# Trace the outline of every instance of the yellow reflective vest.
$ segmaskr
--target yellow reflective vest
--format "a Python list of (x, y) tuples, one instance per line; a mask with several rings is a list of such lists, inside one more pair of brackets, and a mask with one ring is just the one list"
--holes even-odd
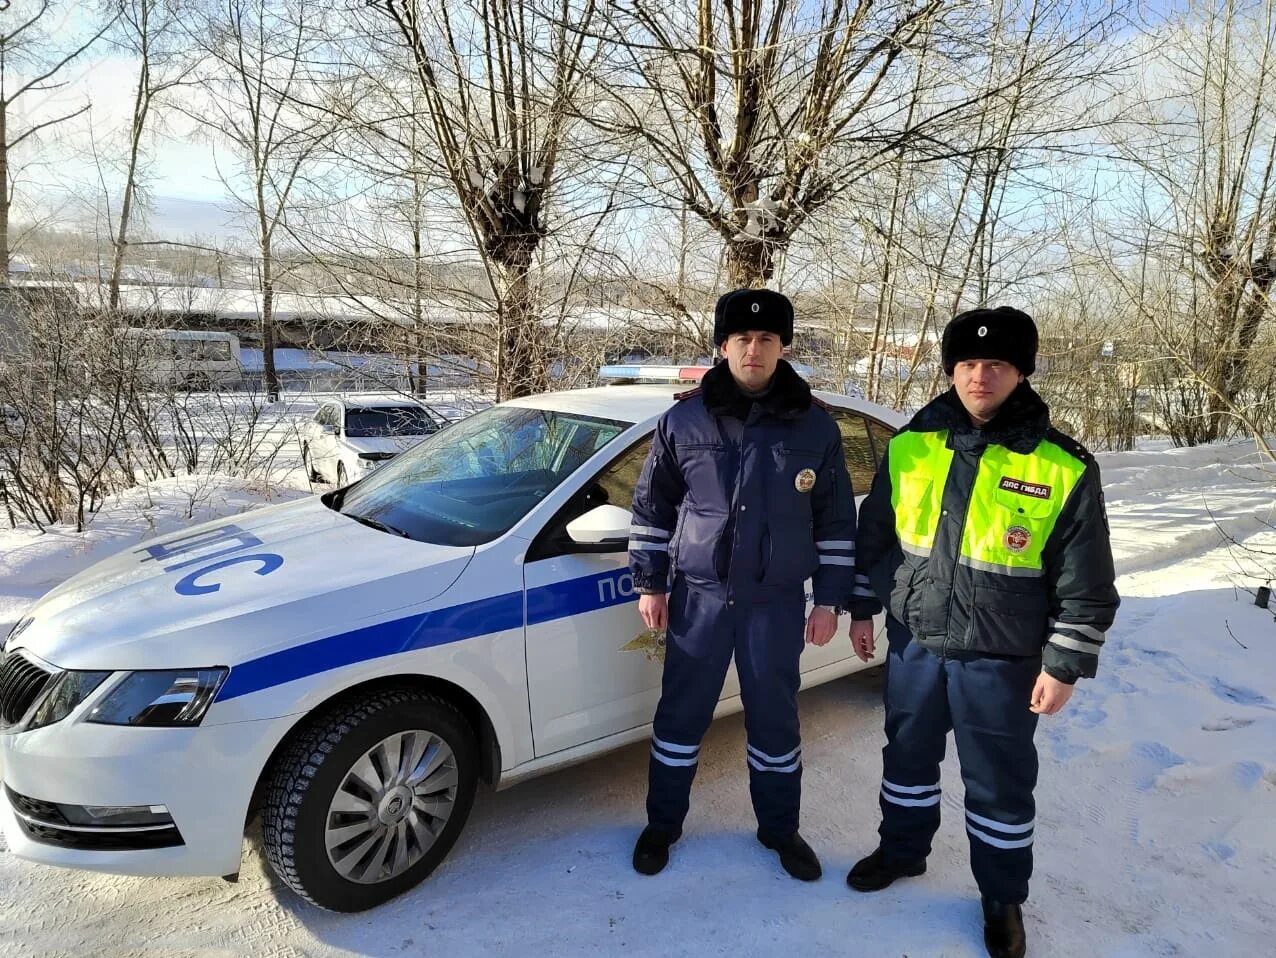
[(985, 429), (975, 429), (952, 390), (929, 404), (892, 440), (860, 515), (856, 570), (867, 577), (877, 600), (852, 600), (852, 614), (861, 619), (881, 604), (926, 647), (941, 655), (987, 654), (1043, 657), (1044, 668), (1065, 682), (1095, 674), (1098, 655), (1118, 604), (1097, 464), (1082, 446), (1049, 426), (1048, 408), (1024, 382)]

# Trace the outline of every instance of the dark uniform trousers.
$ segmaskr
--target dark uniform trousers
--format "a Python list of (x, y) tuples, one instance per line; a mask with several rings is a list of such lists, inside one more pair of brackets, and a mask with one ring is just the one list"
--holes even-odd
[(649, 823), (664, 829), (679, 831), (689, 808), (689, 794), (698, 763), (701, 740), (712, 719), (733, 654), (741, 687), (747, 736), (746, 759), (750, 774), (750, 791), (759, 827), (782, 836), (798, 830), (802, 765), (797, 697), (800, 682), (799, 659), (804, 646), (805, 596), (801, 584), (791, 594), (755, 603), (744, 597), (734, 601), (693, 588), (682, 575), (676, 575), (671, 592), (661, 695), (654, 719), (647, 805)]
[(926, 858), (940, 821), (940, 769), (949, 730), (954, 732), (965, 790), (965, 813), (972, 871), (982, 894), (996, 901), (1017, 904), (1026, 901), (1031, 872), (1035, 809), (1033, 793), (1039, 769), (1033, 738), (1039, 717), (1028, 709), (1031, 693), (1041, 669), (1041, 657), (1020, 658), (979, 655), (944, 659), (924, 649), (901, 623), (888, 615), (888, 652), (884, 693), (887, 741), (880, 798), (882, 821), (879, 829), (884, 856), (890, 860), (913, 861)]

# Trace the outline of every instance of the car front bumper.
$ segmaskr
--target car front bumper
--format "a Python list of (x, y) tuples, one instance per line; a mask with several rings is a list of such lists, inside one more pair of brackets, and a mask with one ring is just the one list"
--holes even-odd
[[(0, 825), (10, 852), (21, 858), (50, 865), (130, 875), (162, 876), (229, 875), (239, 871), (246, 815), (261, 770), (296, 718), (285, 717), (187, 729), (116, 727), (67, 721), (26, 733), (0, 734), (0, 775), (6, 788), (0, 793)], [(165, 806), (181, 843), (173, 843), (171, 835), (117, 829), (79, 830), (50, 820), (51, 805)]]

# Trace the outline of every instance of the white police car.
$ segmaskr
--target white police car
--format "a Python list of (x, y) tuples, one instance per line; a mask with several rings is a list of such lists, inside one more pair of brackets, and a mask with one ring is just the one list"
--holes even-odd
[[(433, 435), (353, 486), (156, 539), (96, 565), (47, 594), (9, 634), (0, 673), (0, 749), (4, 790), (0, 813), (7, 845), (19, 857), (50, 864), (138, 875), (236, 875), (249, 814), (260, 808), (268, 860), (288, 886), (321, 906), (346, 912), (372, 907), (424, 879), (446, 855), (467, 820), (479, 778), (502, 787), (649, 736), (661, 671), (637, 614), (626, 554), (631, 497), (657, 416), (671, 404), (678, 385), (628, 385), (547, 394), (494, 406)], [(834, 409), (859, 494), (901, 417), (864, 401), (820, 393)], [(822, 682), (860, 667), (844, 638), (803, 653), (804, 684)], [(738, 683), (729, 674), (718, 714), (739, 710)]]

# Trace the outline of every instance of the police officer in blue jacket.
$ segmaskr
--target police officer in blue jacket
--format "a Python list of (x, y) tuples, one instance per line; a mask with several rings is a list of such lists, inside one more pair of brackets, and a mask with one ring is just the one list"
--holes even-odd
[[(699, 388), (683, 394), (657, 425), (648, 459), (635, 490), (629, 555), (643, 621), (651, 629), (666, 629), (666, 649), (661, 696), (653, 723), (646, 827), (637, 841), (632, 864), (642, 874), (656, 874), (666, 866), (670, 846), (680, 838), (703, 736), (711, 720), (733, 655), (739, 675), (747, 735), (746, 756), (760, 843), (779, 854), (781, 864), (792, 877), (808, 881), (821, 877), (820, 860), (798, 833), (802, 760), (796, 698), (803, 641), (824, 646), (836, 631), (838, 603), (853, 594), (855, 509), (838, 427), (781, 354), (793, 336), (793, 308), (785, 295), (762, 289), (739, 289), (720, 297), (715, 313), (714, 340), (724, 360), (706, 373)], [(806, 579), (813, 579), (815, 608), (804, 626)]]

